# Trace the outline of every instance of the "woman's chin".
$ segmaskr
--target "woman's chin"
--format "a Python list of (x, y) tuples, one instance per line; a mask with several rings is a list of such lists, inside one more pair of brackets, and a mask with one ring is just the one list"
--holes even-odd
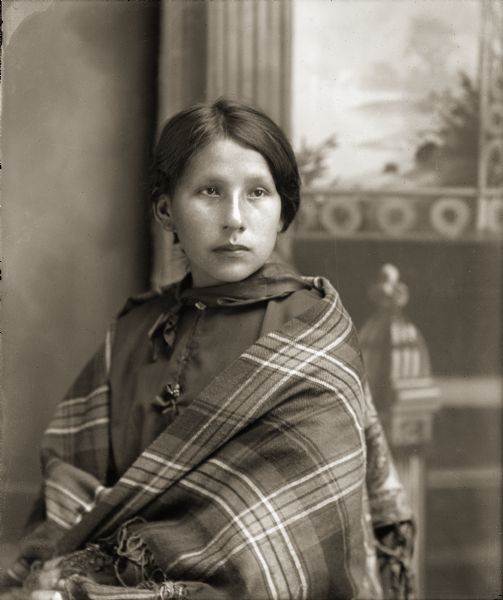
[(197, 269), (192, 269), (193, 287), (205, 287), (230, 283), (235, 283), (243, 280), (247, 278), (263, 266), (262, 264), (254, 265), (256, 264), (238, 264), (232, 265), (233, 264), (213, 269), (203, 272)]

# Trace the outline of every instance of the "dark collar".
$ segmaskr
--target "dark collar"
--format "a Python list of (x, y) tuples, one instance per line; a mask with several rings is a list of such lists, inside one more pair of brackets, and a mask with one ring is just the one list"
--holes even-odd
[(173, 346), (180, 309), (184, 306), (195, 306), (199, 308), (228, 308), (254, 304), (288, 296), (292, 293), (304, 289), (309, 289), (313, 287), (312, 283), (298, 274), (290, 267), (281, 263), (271, 263), (266, 264), (260, 269), (245, 279), (237, 282), (227, 283), (215, 286), (196, 288), (192, 287), (192, 279), (190, 273), (176, 285), (175, 294), (175, 301), (168, 311), (160, 314), (148, 332), (152, 344), (154, 361), (161, 346), (166, 345), (170, 348)]

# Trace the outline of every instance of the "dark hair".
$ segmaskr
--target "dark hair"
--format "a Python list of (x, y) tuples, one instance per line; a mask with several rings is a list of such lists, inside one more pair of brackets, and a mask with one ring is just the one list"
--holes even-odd
[(206, 145), (218, 138), (229, 138), (243, 146), (259, 152), (267, 162), (281, 199), (283, 231), (289, 226), (298, 210), (300, 201), (300, 178), (297, 163), (291, 145), (280, 127), (271, 119), (259, 110), (245, 104), (221, 98), (210, 104), (198, 104), (176, 114), (165, 123), (155, 150), (151, 175), (152, 199), (155, 203), (161, 194), (172, 195), (186, 167), (193, 156)]

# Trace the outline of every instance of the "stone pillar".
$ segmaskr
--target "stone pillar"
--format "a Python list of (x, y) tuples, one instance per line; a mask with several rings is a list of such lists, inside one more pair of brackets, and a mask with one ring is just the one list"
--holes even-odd
[(198, 1), (174, 0), (164, 0), (161, 6), (161, 19), (159, 69), (158, 109), (159, 125), (176, 112), (190, 105), (206, 100), (206, 48), (207, 26), (206, 3)]
[[(158, 89), (158, 130), (170, 116), (182, 109), (206, 99), (206, 67), (207, 7), (206, 2), (181, 0), (163, 0), (161, 7)], [(151, 286), (155, 287), (178, 280), (183, 276), (186, 270), (186, 263), (183, 255), (174, 243), (172, 234), (164, 231), (152, 218), (152, 232), (153, 248)]]
[(241, 0), (236, 2), (230, 1), (207, 2), (208, 18), (207, 47), (208, 54), (206, 99), (211, 100), (224, 95), (247, 102), (262, 109), (286, 131), (290, 131), (292, 7), (292, 3), (285, 0), (264, 1), (260, 0)]

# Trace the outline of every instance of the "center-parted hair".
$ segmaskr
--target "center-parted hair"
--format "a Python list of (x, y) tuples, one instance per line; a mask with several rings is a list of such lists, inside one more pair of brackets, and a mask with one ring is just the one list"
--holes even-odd
[(151, 176), (152, 199), (154, 203), (163, 194), (172, 195), (189, 162), (196, 153), (213, 141), (220, 138), (228, 138), (245, 147), (259, 152), (267, 162), (281, 200), (281, 214), (285, 231), (296, 215), (300, 202), (300, 178), (296, 159), (290, 143), (282, 130), (275, 122), (262, 112), (245, 104), (221, 98), (210, 104), (198, 104), (181, 111), (168, 120), (164, 126), (154, 152)]

